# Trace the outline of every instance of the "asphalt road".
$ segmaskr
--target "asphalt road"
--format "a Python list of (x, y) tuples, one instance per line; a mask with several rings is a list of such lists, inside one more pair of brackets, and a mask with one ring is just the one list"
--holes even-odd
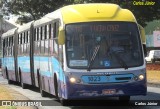
[[(29, 87), (27, 88), (29, 89), (22, 89), (19, 85), (11, 84), (13, 85), (7, 85), (7, 83), (7, 81), (0, 76), (0, 83), (8, 86), (22, 94), (32, 100), (42, 100), (43, 103), (51, 106), (40, 106), (37, 108), (42, 109), (98, 109), (118, 109), (160, 109), (160, 103), (159, 106), (147, 106), (141, 105), (137, 106), (134, 104), (141, 103), (143, 104), (147, 102), (144, 100), (159, 100), (159, 104), (160, 102), (160, 88), (156, 87), (148, 87), (148, 92), (147, 96), (137, 96), (131, 97), (131, 101), (128, 105), (130, 106), (115, 106), (118, 104), (120, 105), (118, 101), (116, 103), (115, 101), (108, 104), (112, 105), (114, 106), (106, 106), (109, 105), (105, 103), (104, 100), (86, 101), (73, 101), (74, 104), (72, 105), (69, 101), (69, 106), (62, 106), (58, 100), (52, 96), (48, 95), (47, 97), (41, 97), (41, 96), (38, 89), (37, 88)], [(109, 98), (106, 100), (114, 100), (118, 98), (116, 98)], [(154, 101), (155, 103), (158, 101)]]

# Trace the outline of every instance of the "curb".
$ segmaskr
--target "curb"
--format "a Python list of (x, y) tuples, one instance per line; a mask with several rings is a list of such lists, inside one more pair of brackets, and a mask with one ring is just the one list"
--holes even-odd
[(160, 82), (159, 84), (157, 83), (152, 83), (148, 82), (147, 85), (147, 86), (156, 87), (160, 88)]

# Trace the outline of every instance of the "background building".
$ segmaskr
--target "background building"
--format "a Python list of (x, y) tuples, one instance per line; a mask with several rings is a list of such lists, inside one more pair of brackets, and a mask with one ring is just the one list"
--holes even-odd
[(1, 17), (0, 20), (0, 57), (1, 55), (1, 49), (2, 51), (1, 44), (2, 46), (1, 41), (1, 37), (3, 33), (11, 29), (16, 27), (16, 25), (12, 23), (10, 23), (10, 22), (6, 20)]
[(153, 21), (148, 23), (146, 27), (145, 28), (146, 38), (146, 42), (147, 50), (152, 50), (156, 49), (160, 50), (160, 20), (155, 20)]

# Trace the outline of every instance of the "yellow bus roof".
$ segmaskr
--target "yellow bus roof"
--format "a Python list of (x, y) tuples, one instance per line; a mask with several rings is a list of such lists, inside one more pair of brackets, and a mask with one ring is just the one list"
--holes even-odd
[(121, 21), (136, 22), (136, 20), (134, 16), (131, 11), (127, 10), (128, 9), (123, 9), (117, 5), (116, 4), (102, 3), (92, 3), (88, 4), (84, 4), (70, 5), (60, 8), (61, 14), (62, 12), (63, 21), (65, 24), (78, 22), (82, 22), (99, 21)]

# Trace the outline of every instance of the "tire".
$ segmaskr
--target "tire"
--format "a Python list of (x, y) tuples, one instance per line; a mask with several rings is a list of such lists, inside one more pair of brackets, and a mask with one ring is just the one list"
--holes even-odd
[(69, 101), (65, 99), (61, 98), (60, 97), (60, 102), (62, 106), (68, 106)]
[(119, 100), (122, 102), (128, 103), (130, 100), (130, 96), (119, 96)]
[(58, 92), (58, 85), (57, 78), (54, 74), (54, 83), (55, 95), (56, 98), (59, 99)]
[(40, 86), (40, 93), (42, 97), (46, 97), (46, 93)]
[(10, 80), (8, 80), (8, 84), (12, 84), (13, 82)]
[(21, 86), (24, 90), (25, 89), (27, 88), (26, 84), (21, 82)]

